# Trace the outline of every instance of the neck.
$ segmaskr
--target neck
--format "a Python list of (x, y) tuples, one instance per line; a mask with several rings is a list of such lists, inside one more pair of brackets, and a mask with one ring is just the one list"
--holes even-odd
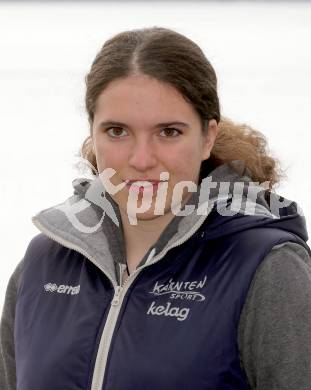
[[(152, 245), (154, 245), (158, 240), (163, 231), (174, 218), (175, 215), (171, 210), (163, 215), (154, 216), (152, 219), (139, 219), (139, 213), (137, 216), (137, 224), (133, 226), (130, 222), (127, 213), (123, 210), (119, 209), (122, 222), (125, 245), (127, 263), (131, 273), (140, 262), (143, 257)], [(182, 208), (188, 201), (192, 194), (191, 193), (182, 201)]]
[(172, 213), (168, 213), (157, 217), (152, 219), (146, 220), (137, 218), (137, 224), (135, 225), (130, 224), (127, 215), (121, 211), (120, 212), (122, 223), (125, 242), (125, 246), (128, 253), (138, 253), (142, 252), (145, 253), (158, 239), (166, 227), (172, 220), (176, 216)]

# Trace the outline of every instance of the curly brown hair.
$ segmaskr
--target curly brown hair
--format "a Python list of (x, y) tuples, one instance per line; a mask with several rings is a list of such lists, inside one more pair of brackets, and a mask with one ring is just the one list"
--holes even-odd
[[(150, 27), (130, 30), (119, 33), (106, 41), (96, 56), (89, 72), (85, 77), (86, 87), (85, 103), (90, 129), (90, 134), (83, 142), (80, 153), (97, 171), (96, 157), (94, 153), (92, 139), (92, 130), (97, 98), (110, 82), (116, 79), (136, 74), (144, 74), (171, 85), (182, 94), (186, 101), (191, 103), (201, 118), (202, 132), (206, 132), (209, 119), (215, 119), (219, 126), (219, 131), (212, 150), (209, 159), (202, 162), (199, 180), (199, 184), (206, 177), (211, 170), (224, 163), (230, 164), (235, 160), (240, 160), (248, 170), (252, 180), (261, 183), (269, 181), (269, 190), (285, 176), (284, 172), (281, 170), (279, 161), (268, 151), (267, 141), (264, 135), (246, 124), (236, 123), (220, 114), (220, 106), (217, 91), (217, 77), (214, 69), (199, 46), (189, 38), (171, 29), (160, 27)], [(231, 166), (235, 169), (235, 165)]]

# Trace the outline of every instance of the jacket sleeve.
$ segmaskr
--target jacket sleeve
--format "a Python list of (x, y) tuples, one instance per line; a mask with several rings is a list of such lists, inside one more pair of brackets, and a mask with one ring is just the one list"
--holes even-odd
[(306, 249), (296, 243), (287, 242), (275, 246), (258, 267), (249, 289), (247, 296), (240, 318), (238, 333), (238, 342), (240, 351), (241, 365), (244, 369), (252, 389), (261, 390), (311, 390), (311, 259)]
[(15, 359), (14, 336), (15, 309), (17, 292), (19, 280), (23, 265), (23, 258), (18, 264), (15, 269), (8, 282), (6, 291), (4, 304), (1, 317), (0, 328), (0, 390), (16, 390), (16, 372)]

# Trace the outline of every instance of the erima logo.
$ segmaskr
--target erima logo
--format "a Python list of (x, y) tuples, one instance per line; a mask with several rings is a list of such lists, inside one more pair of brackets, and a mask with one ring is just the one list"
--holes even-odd
[(74, 295), (79, 293), (80, 289), (80, 285), (76, 286), (61, 285), (57, 286), (57, 284), (53, 283), (48, 283), (44, 285), (44, 287), (45, 291), (49, 292), (53, 292), (69, 294)]

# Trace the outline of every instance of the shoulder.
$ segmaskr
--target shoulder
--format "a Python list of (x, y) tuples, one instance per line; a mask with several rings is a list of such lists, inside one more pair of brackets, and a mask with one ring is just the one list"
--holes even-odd
[(5, 293), (5, 297), (1, 315), (0, 326), (0, 388), (15, 388), (16, 384), (14, 340), (14, 333), (15, 313), (18, 293), (21, 277), (30, 259), (35, 257), (49, 242), (48, 238), (42, 234), (38, 234), (30, 240), (23, 257), (17, 264), (8, 281)]
[(51, 253), (51, 251), (59, 250), (63, 246), (48, 237), (42, 233), (39, 233), (32, 238), (29, 242), (27, 246), (23, 257), (17, 264), (14, 270), (9, 279), (7, 286), (7, 290), (6, 294), (9, 296), (16, 294), (21, 276), (30, 264), (33, 264), (42, 259), (44, 255)]
[(36, 267), (37, 263), (49, 259), (54, 259), (60, 254), (58, 253), (69, 250), (61, 244), (46, 235), (42, 233), (39, 233), (32, 238), (29, 243), (25, 251), (24, 258), (24, 265), (23, 270), (26, 270), (29, 266)]
[(56, 242), (48, 237), (44, 234), (43, 233), (39, 233), (33, 237), (30, 241), (26, 249), (25, 256), (32, 255), (39, 253), (40, 253), (45, 250), (52, 247), (53, 245), (57, 244)]
[(261, 262), (257, 269), (250, 287), (249, 296), (249, 301), (254, 293), (261, 290), (267, 297), (270, 293), (270, 288), (280, 288), (286, 284), (288, 292), (290, 292), (290, 287), (297, 288), (302, 288), (301, 284), (297, 285), (298, 278), (303, 283), (309, 283), (311, 268), (311, 258), (307, 250), (300, 244), (292, 242), (285, 242), (274, 246)]
[(291, 242), (285, 242), (273, 247), (257, 268), (248, 292), (240, 318), (238, 334), (238, 340), (242, 363), (252, 385), (259, 389), (274, 388), (290, 389), (296, 383), (296, 388), (307, 389), (311, 380), (311, 259), (307, 250), (299, 244)]
[(45, 252), (50, 249), (53, 245), (57, 244), (42, 233), (39, 233), (32, 238), (29, 242), (27, 246), (23, 257), (17, 264), (12, 274), (11, 275), (7, 285), (7, 295), (15, 294), (16, 290), (18, 286), (21, 274), (23, 273), (29, 262), (36, 258), (39, 258), (41, 254)]
[(292, 242), (284, 242), (273, 247), (260, 264), (257, 269), (250, 285), (241, 315), (239, 327), (240, 337), (243, 332), (246, 319), (252, 311), (269, 310), (269, 308), (275, 306), (277, 313), (281, 307), (285, 305), (288, 307), (291, 303), (295, 303), (294, 308), (299, 311), (299, 307), (304, 304), (303, 299), (305, 294), (311, 294), (311, 258), (308, 252), (302, 245)]

